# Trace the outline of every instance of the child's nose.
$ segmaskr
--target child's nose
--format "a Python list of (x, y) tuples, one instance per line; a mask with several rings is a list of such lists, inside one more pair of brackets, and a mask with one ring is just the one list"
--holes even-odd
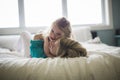
[(57, 39), (56, 38), (55, 34), (52, 34), (51, 39), (53, 40)]

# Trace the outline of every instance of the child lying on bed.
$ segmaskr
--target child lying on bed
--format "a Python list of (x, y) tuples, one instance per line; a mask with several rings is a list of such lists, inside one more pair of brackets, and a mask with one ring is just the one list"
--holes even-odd
[[(74, 58), (72, 57), (86, 56), (87, 54), (87, 53), (86, 49), (81, 46), (81, 44), (76, 41), (73, 40), (68, 38), (62, 38), (55, 41), (52, 41), (50, 42), (48, 48), (49, 46), (49, 52), (52, 56), (53, 54), (53, 57), (67, 57), (67, 58), (69, 57)], [(45, 50), (44, 47), (45, 40), (44, 39), (42, 34), (38, 34), (34, 36), (34, 40), (31, 40), (31, 44), (30, 49), (31, 57), (42, 58), (46, 58), (47, 56), (47, 55), (44, 50)]]

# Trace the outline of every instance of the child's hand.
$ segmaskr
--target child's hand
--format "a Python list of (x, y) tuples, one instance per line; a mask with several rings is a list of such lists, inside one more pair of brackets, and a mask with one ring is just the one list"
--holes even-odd
[(50, 53), (50, 46), (51, 44), (48, 36), (44, 38), (44, 50), (47, 57), (52, 57), (50, 58), (56, 57)]

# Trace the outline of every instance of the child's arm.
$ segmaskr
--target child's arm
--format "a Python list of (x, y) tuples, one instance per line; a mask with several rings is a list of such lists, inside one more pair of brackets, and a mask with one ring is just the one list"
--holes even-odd
[(44, 37), (43, 34), (37, 34), (34, 36), (34, 40), (44, 40), (44, 48), (43, 46), (44, 50), (44, 51), (47, 57), (55, 57), (51, 54), (50, 53), (49, 46), (49, 42), (48, 37)]
[(50, 55), (49, 44), (49, 40), (47, 36), (45, 39), (44, 37), (44, 49), (45, 53), (47, 56), (48, 57), (54, 57), (51, 53)]
[(44, 40), (43, 34), (35, 34), (34, 39), (35, 40)]

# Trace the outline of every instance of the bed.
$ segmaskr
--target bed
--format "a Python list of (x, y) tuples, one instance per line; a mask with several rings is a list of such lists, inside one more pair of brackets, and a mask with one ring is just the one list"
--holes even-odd
[[(96, 37), (96, 33), (92, 33), (95, 35), (93, 40), (92, 37), (90, 39), (91, 32), (88, 39), (88, 36), (83, 39), (80, 41), (81, 38), (77, 38), (76, 36), (76, 40), (80, 42), (87, 50), (88, 54), (88, 57), (84, 57), (68, 58), (62, 58), (58, 57), (54, 58), (44, 58), (46, 59), (40, 58), (30, 58), (26, 56), (22, 55), (26, 52), (24, 51), (19, 51), (19, 49), (16, 50), (15, 48), (10, 46), (12, 44), (13, 46), (13, 43), (18, 43), (14, 41), (10, 43), (11, 42), (9, 42), (9, 46), (7, 42), (5, 43), (8, 45), (2, 45), (4, 43), (0, 41), (1, 42), (0, 47), (1, 45), (0, 51), (0, 80), (120, 80), (120, 47), (109, 46), (109, 45), (103, 43), (97, 35)], [(77, 28), (78, 32), (77, 31), (73, 32), (77, 35), (79, 35), (79, 31)], [(14, 36), (15, 40), (17, 41), (19, 37), (18, 36)], [(88, 34), (89, 30), (87, 29), (86, 31), (85, 35)], [(9, 38), (9, 41), (12, 39), (10, 36), (8, 37), (4, 37), (5, 38)], [(3, 36), (0, 40), (2, 40), (3, 42)], [(83, 32), (83, 29), (82, 30)]]

